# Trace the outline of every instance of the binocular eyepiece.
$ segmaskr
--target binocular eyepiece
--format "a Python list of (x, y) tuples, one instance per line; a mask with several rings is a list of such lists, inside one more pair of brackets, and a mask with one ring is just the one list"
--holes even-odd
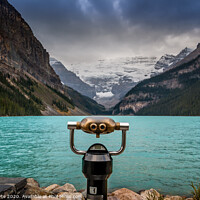
[(100, 134), (106, 134), (114, 132), (116, 130), (128, 130), (129, 128), (129, 124), (127, 123), (123, 123), (115, 122), (113, 119), (105, 117), (86, 117), (88, 118), (84, 118), (81, 122), (68, 122), (68, 129), (80, 129), (87, 133), (94, 134), (96, 134), (96, 137), (99, 138), (100, 136)]
[(102, 123), (98, 125), (95, 123), (91, 123), (89, 127), (90, 128), (90, 132), (91, 130), (93, 134), (93, 131), (95, 134), (98, 130), (100, 133), (104, 133), (105, 132), (107, 127), (105, 123)]

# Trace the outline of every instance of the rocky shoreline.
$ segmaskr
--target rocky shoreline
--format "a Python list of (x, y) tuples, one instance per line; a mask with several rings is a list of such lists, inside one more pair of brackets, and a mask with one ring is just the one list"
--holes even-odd
[[(7, 199), (12, 200), (16, 199), (45, 200), (84, 200), (86, 196), (86, 190), (81, 191), (77, 191), (74, 185), (67, 183), (62, 186), (57, 184), (53, 184), (47, 187), (41, 187), (37, 181), (32, 178), (22, 179), (24, 178), (2, 178), (0, 182), (1, 183), (0, 199)], [(108, 194), (108, 200), (193, 200), (193, 198), (189, 198), (180, 196), (170, 196), (168, 195), (164, 196), (154, 189), (143, 190), (138, 193), (135, 192), (126, 188), (122, 188)], [(3, 181), (4, 185), (1, 185)]]

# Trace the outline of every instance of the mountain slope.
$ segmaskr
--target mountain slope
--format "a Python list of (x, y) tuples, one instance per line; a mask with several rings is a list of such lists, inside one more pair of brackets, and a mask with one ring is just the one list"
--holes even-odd
[[(163, 73), (159, 75), (143, 81), (140, 83), (127, 93), (123, 100), (118, 104), (114, 107), (113, 114), (131, 114), (135, 115), (139, 114), (152, 115), (190, 115), (191, 106), (187, 100), (187, 95), (191, 94), (191, 95), (191, 99), (196, 99), (196, 103), (198, 104), (199, 100), (196, 96), (196, 94), (193, 94), (189, 91), (196, 91), (196, 83), (198, 86), (198, 82), (200, 78), (200, 45), (198, 45), (196, 50), (191, 53), (178, 63), (170, 69)], [(186, 108), (185, 111), (179, 112), (176, 110), (181, 104), (183, 109)], [(192, 108), (193, 115), (200, 115), (200, 109), (195, 113)]]
[(150, 105), (140, 110), (137, 114), (138, 115), (169, 115), (184, 116), (182, 115), (193, 116), (200, 115), (200, 81), (197, 81), (197, 82), (193, 84), (184, 90), (182, 90), (176, 93), (172, 94), (171, 93), (168, 97), (161, 99), (158, 103), (151, 105)]
[[(62, 93), (56, 89), (42, 83), (36, 79), (26, 72), (20, 70), (13, 69), (12, 74), (9, 66), (9, 73), (5, 73), (6, 67), (4, 65), (4, 73), (0, 72), (0, 116), (12, 116), (35, 115), (75, 115), (106, 114), (104, 107), (100, 105), (93, 100), (88, 97), (84, 96), (70, 88), (65, 85), (63, 89), (66, 93)], [(1, 63), (0, 68), (1, 70)]]
[(74, 104), (76, 106), (86, 113), (90, 113), (94, 115), (107, 115), (111, 114), (111, 111), (106, 111), (104, 107), (104, 106), (101, 105), (97, 103), (97, 102), (86, 96), (81, 95), (81, 94), (69, 87), (65, 86), (65, 89), (69, 95), (71, 97)]
[[(31, 29), (14, 7), (9, 4), (7, 0), (1, 0), (0, 3), (0, 78), (0, 116), (23, 115), (78, 115), (101, 114), (103, 109), (102, 107), (88, 98), (87, 100), (83, 95), (79, 94), (80, 108), (78, 107), (76, 102), (74, 103), (71, 97), (63, 86), (58, 76), (50, 65), (49, 62), (49, 55), (42, 45), (33, 34)], [(87, 108), (83, 108), (86, 103), (94, 108), (91, 111)]]
[(50, 64), (53, 68), (58, 76), (59, 76), (61, 80), (65, 85), (70, 87), (82, 94), (91, 98), (92, 98), (96, 95), (95, 88), (96, 87), (92, 87), (84, 82), (74, 73), (66, 69), (64, 65), (60, 62), (58, 61), (54, 58), (50, 58)]
[[(33, 115), (41, 115), (41, 112), (38, 105), (42, 106), (40, 99), (37, 98), (31, 94), (35, 101), (29, 98), (29, 99), (24, 96), (17, 87), (14, 86), (14, 80), (12, 84), (9, 80), (10, 76), (10, 75), (7, 74), (6, 76), (1, 73), (0, 74), (0, 116), (6, 116)], [(31, 83), (31, 87), (33, 90), (33, 82), (29, 82), (29, 86), (26, 87), (30, 87), (30, 83)], [(25, 79), (23, 79), (23, 82), (25, 82)], [(16, 86), (16, 81), (15, 84)], [(20, 81), (19, 84), (20, 86)]]
[(48, 52), (44, 49), (42, 45), (33, 34), (31, 29), (21, 16), (19, 12), (5, 0), (1, 0), (0, 3), (0, 57), (1, 63), (7, 64), (8, 66), (13, 67), (17, 69), (21, 69), (26, 71), (38, 80), (53, 87), (59, 88), (61, 85), (60, 80), (52, 68), (49, 64), (49, 56)]
[[(57, 90), (45, 85), (36, 79), (26, 72), (20, 70), (21, 71), (16, 70), (11, 73), (5, 73), (0, 72), (0, 116), (9, 116), (32, 115), (69, 115), (69, 113), (76, 114), (75, 109), (75, 105), (69, 97), (65, 96)], [(77, 112), (77, 114), (81, 114), (81, 112)], [(6, 66), (3, 67), (6, 69)]]

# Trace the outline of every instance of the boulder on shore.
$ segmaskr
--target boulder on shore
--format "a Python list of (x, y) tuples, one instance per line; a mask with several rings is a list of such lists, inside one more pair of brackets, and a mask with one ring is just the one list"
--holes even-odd
[(183, 200), (184, 198), (180, 196), (167, 196), (163, 199), (166, 200)]
[(112, 197), (113, 195), (112, 199), (114, 199), (114, 197), (117, 197), (117, 199), (122, 200), (143, 200), (143, 199), (140, 195), (136, 193), (131, 190), (124, 188), (117, 190), (112, 193)]
[(72, 193), (76, 192), (76, 188), (71, 184), (67, 183), (65, 185), (57, 187), (51, 191), (55, 194), (57, 194), (63, 192), (67, 192)]
[(52, 191), (57, 188), (61, 186), (57, 184), (53, 184), (45, 188), (46, 191)]
[(142, 191), (140, 194), (143, 199), (144, 200), (158, 200), (159, 198), (160, 196), (161, 198), (161, 194), (154, 189), (150, 188), (152, 189)]
[[(38, 182), (32, 178), (1, 178), (2, 185), (2, 190), (0, 190), (0, 195), (17, 195), (24, 198), (21, 199), (42, 200), (84, 200), (84, 196), (86, 196), (86, 190), (82, 190), (82, 193), (77, 191), (73, 184), (66, 183), (65, 185), (61, 186), (57, 184), (54, 184), (49, 186), (45, 188), (41, 188)], [(133, 191), (126, 188), (122, 188), (108, 194), (108, 200), (193, 200), (192, 198), (188, 198), (179, 196), (168, 196), (170, 195), (165, 196), (165, 197), (155, 190), (156, 189), (142, 190), (139, 194)], [(7, 184), (7, 189), (7, 191), (5, 188), (5, 184)]]
[(27, 178), (26, 181), (27, 181), (27, 185), (38, 187), (40, 187), (39, 183), (34, 179), (32, 178)]
[(66, 183), (65, 185), (61, 186), (57, 184), (54, 184), (49, 186), (45, 188), (40, 188), (38, 182), (33, 179), (29, 179), (25, 188), (25, 192), (24, 195), (28, 197), (31, 197), (31, 200), (72, 200), (84, 200), (83, 194), (76, 191), (76, 189), (72, 184)]
[(45, 190), (41, 188), (36, 186), (32, 186), (27, 184), (25, 187), (25, 190), (24, 195), (27, 196), (47, 196), (52, 195), (52, 193)]

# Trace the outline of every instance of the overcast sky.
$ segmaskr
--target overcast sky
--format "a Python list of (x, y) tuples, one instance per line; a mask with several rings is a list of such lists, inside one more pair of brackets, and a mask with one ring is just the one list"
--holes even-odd
[(29, 23), (35, 35), (41, 42), (50, 54), (52, 56), (60, 60), (65, 64), (75, 63), (81, 61), (90, 61), (102, 58), (110, 58), (141, 55), (144, 56), (160, 56), (166, 53), (170, 53), (175, 54), (185, 47), (190, 47), (195, 48), (200, 39), (200, 0), (8, 0), (21, 14), (23, 18)]

